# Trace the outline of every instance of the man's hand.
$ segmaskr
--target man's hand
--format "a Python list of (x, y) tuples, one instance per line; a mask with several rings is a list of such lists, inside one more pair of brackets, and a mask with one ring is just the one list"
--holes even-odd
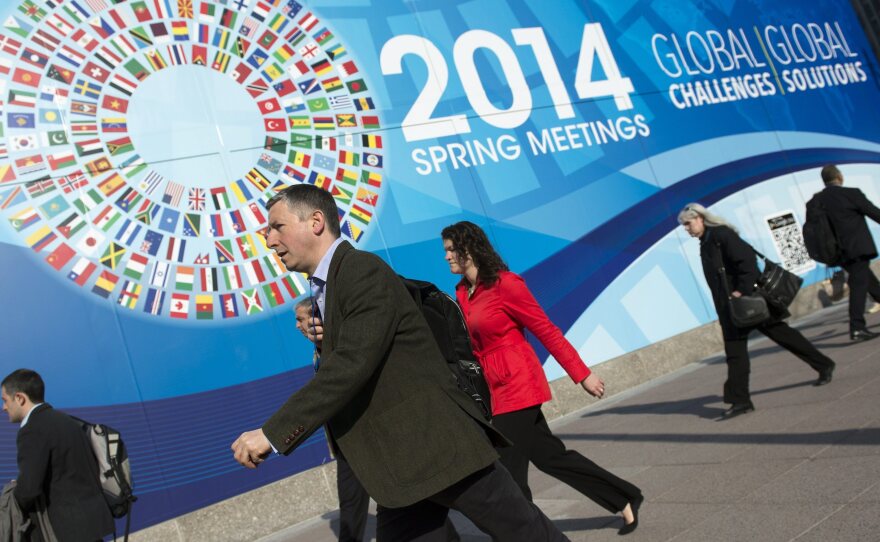
[(256, 429), (242, 434), (231, 446), (236, 461), (245, 467), (253, 469), (257, 467), (271, 451), (271, 445), (261, 429)]
[(316, 318), (310, 320), (301, 330), (306, 338), (317, 345), (320, 349), (323, 336), (323, 329), (322, 320), (316, 317)]
[(604, 383), (595, 373), (591, 373), (588, 377), (581, 382), (583, 389), (593, 396), (601, 399), (604, 395), (605, 390)]
[(731, 297), (738, 298), (742, 296), (741, 292), (737, 291), (733, 291), (732, 293), (731, 291)]

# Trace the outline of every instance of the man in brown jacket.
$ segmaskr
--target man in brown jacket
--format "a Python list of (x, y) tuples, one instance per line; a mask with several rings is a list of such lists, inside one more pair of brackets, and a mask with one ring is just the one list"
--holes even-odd
[(306, 184), (288, 187), (270, 201), (268, 243), (289, 270), (308, 274), (316, 304), (324, 324), (323, 344), (315, 378), (294, 394), (262, 427), (242, 434), (232, 445), (236, 461), (253, 469), (273, 450), (287, 455), (325, 423), (332, 444), (345, 458), (367, 491), (379, 503), (377, 540), (446, 540), (444, 524), (450, 507), (460, 511), (495, 539), (517, 541), (567, 540), (535, 505), (527, 501), (507, 471), (499, 463), (491, 442), (502, 444), (505, 439), (484, 421), (475, 404), (458, 389), (427, 324), (402, 282), (388, 265), (373, 254), (359, 251), (341, 239), (336, 205), (328, 192)]

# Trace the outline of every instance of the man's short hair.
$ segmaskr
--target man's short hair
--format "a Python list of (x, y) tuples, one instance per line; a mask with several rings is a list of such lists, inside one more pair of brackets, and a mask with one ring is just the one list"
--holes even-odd
[(44, 402), (44, 396), (45, 388), (44, 383), (40, 375), (35, 371), (28, 369), (19, 369), (6, 376), (0, 385), (6, 391), (7, 395), (12, 395), (19, 392), (27, 395), (32, 403), (40, 403)]
[(829, 164), (823, 167), (821, 171), (821, 176), (825, 184), (829, 184), (841, 179), (842, 179), (842, 175), (839, 169), (834, 165)]
[(324, 214), (326, 224), (333, 236), (337, 238), (340, 236), (340, 226), (337, 206), (331, 194), (325, 190), (309, 184), (295, 184), (280, 191), (267, 202), (266, 206), (267, 210), (280, 201), (284, 201), (291, 211), (295, 213), (300, 220), (305, 220), (312, 211), (319, 210)]
[(299, 308), (308, 306), (310, 309), (313, 302), (311, 298), (306, 297), (295, 304), (294, 310), (299, 309)]

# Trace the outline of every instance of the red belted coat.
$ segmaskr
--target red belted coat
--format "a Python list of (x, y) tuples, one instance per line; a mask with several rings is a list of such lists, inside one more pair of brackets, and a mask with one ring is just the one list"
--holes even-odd
[(550, 388), (540, 361), (524, 335), (525, 328), (532, 332), (576, 383), (582, 382), (591, 372), (557, 326), (552, 323), (526, 286), (524, 279), (513, 272), (500, 272), (498, 281), (489, 287), (479, 283), (472, 295), (468, 296), (468, 282), (463, 279), (456, 288), (456, 296), (464, 314), (474, 351), (483, 369), (490, 389), (493, 415), (502, 414), (541, 404), (551, 399)]

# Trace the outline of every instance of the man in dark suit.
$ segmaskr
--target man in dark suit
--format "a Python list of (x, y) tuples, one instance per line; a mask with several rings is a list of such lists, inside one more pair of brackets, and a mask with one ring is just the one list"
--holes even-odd
[(49, 520), (58, 541), (94, 541), (114, 532), (114, 523), (98, 481), (97, 464), (85, 433), (78, 422), (44, 402), (44, 383), (39, 374), (29, 369), (18, 369), (2, 380), (3, 409), (8, 413), (10, 422), (21, 424), (17, 439), (18, 477), (14, 491), (14, 496), (24, 514), (34, 513), (39, 498), (45, 498)]
[(260, 428), (244, 433), (231, 445), (237, 462), (254, 469), (272, 450), (288, 455), (325, 423), (333, 446), (341, 453), (370, 496), (379, 503), (377, 540), (446, 540), (444, 524), (450, 508), (457, 509), (497, 540), (568, 540), (532, 503), (528, 502), (508, 472), (498, 462), (492, 443), (504, 444), (506, 440), (485, 421), (476, 405), (457, 387), (428, 326), (409, 293), (392, 269), (377, 256), (357, 250), (341, 239), (336, 204), (328, 192), (305, 183), (289, 187), (269, 201), (268, 243), (289, 270), (309, 275), (315, 303), (324, 324), (321, 354), (315, 377), (295, 394)]
[(844, 261), (842, 265), (847, 273), (850, 292), (849, 302), (850, 334), (852, 340), (861, 341), (875, 338), (879, 335), (868, 330), (864, 314), (867, 294), (880, 303), (880, 283), (870, 268), (870, 263), (878, 254), (865, 217), (869, 217), (880, 224), (880, 209), (870, 202), (860, 189), (843, 187), (844, 177), (835, 165), (827, 165), (820, 172), (826, 188), (815, 196), (824, 206), (829, 217), (842, 252)]

